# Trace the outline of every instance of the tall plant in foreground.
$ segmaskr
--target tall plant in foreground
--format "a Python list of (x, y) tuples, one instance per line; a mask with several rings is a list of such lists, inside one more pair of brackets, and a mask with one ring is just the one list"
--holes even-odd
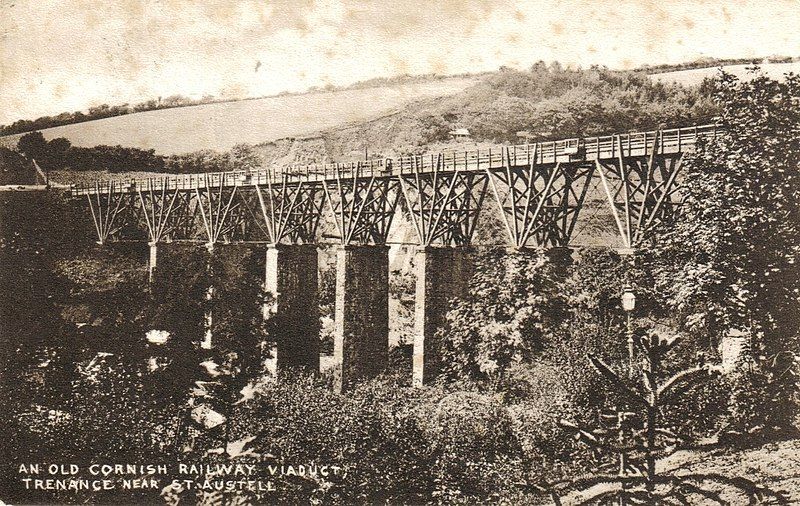
[(746, 497), (752, 503), (770, 498), (782, 503), (786, 500), (778, 493), (762, 487), (747, 479), (738, 477), (731, 478), (717, 473), (660, 473), (656, 466), (657, 459), (668, 455), (676, 450), (681, 438), (664, 424), (662, 413), (667, 405), (683, 401), (682, 395), (695, 383), (718, 372), (714, 366), (702, 364), (675, 372), (669, 371), (664, 362), (665, 356), (679, 342), (677, 337), (664, 337), (655, 331), (638, 339), (637, 343), (641, 358), (640, 380), (634, 381), (635, 371), (618, 372), (600, 358), (590, 354), (589, 360), (594, 368), (608, 381), (619, 396), (624, 399), (624, 404), (612, 417), (614, 423), (610, 426), (586, 430), (568, 421), (561, 421), (562, 427), (575, 432), (576, 436), (602, 455), (614, 455), (614, 461), (600, 468), (599, 473), (554, 485), (550, 490), (554, 502), (560, 506), (563, 497), (570, 497), (570, 503), (587, 504), (690, 504), (701, 502), (712, 504), (728, 504), (723, 494), (733, 494)]

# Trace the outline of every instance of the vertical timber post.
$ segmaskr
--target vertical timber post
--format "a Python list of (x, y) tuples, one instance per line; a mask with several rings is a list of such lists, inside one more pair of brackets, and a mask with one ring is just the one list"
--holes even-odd
[(429, 383), (437, 376), (441, 366), (440, 347), (436, 334), (437, 330), (444, 328), (450, 299), (467, 296), (472, 269), (469, 247), (418, 247), (415, 257), (416, 283), (413, 355), (413, 386), (420, 386)]
[(358, 382), (375, 377), (385, 370), (388, 360), (388, 246), (382, 245), (359, 246), (347, 245), (337, 249), (334, 350), (335, 363), (341, 368), (336, 373), (335, 390), (340, 393), (349, 390)]
[(318, 296), (318, 252), (315, 244), (290, 245), (269, 244), (266, 254), (265, 289), (274, 299), (265, 306), (265, 318), (277, 318), (278, 331), (276, 369), (278, 373), (291, 368), (305, 368), (318, 374), (320, 365), (319, 346), (319, 334), (320, 330)]

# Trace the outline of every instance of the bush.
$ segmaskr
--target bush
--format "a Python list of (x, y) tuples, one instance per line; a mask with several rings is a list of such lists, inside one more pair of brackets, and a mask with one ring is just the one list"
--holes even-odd
[(292, 381), (269, 384), (258, 398), (237, 409), (231, 429), (232, 438), (256, 436), (253, 448), (262, 458), (285, 464), (315, 462), (341, 466), (343, 471), (340, 475), (317, 480), (280, 481), (277, 496), (270, 496), (269, 501), (290, 503), (307, 502), (312, 498), (327, 503), (356, 503), (487, 502), (519, 493), (515, 486), (522, 482), (526, 467), (521, 445), (514, 431), (511, 415), (496, 399), (475, 393), (464, 392), (451, 394), (439, 389), (420, 390), (403, 388), (389, 378), (369, 382), (345, 397), (330, 392), (308, 377), (297, 377)]
[(15, 151), (4, 147), (0, 147), (0, 184), (5, 185), (20, 184), (18, 185), (35, 184), (37, 179), (35, 168), (31, 162)]
[(716, 436), (723, 427), (729, 423), (729, 406), (731, 395), (731, 386), (726, 378), (718, 376), (711, 376), (705, 380), (688, 388), (682, 397), (682, 402), (670, 404), (664, 407), (662, 424), (673, 432), (683, 437), (685, 442), (689, 444), (696, 444), (702, 440)]
[[(144, 361), (137, 363), (109, 354), (99, 354), (80, 362), (76, 379), (71, 384), (72, 395), (63, 406), (53, 407), (27, 403), (21, 399), (6, 407), (11, 415), (2, 415), (7, 438), (2, 448), (15, 464), (38, 462), (65, 462), (79, 464), (82, 470), (78, 478), (92, 478), (85, 470), (90, 463), (107, 462), (156, 463), (175, 459), (174, 451), (178, 433), (181, 410), (174, 405), (172, 397), (159, 390), (147, 390)], [(147, 491), (126, 491), (123, 496), (119, 490), (101, 491), (38, 491), (24, 490), (18, 476), (7, 476), (2, 489), (4, 499), (22, 503), (107, 503), (117, 501), (136, 503), (149, 502)]]
[(507, 252), (501, 249), (485, 251), (475, 261), (475, 274), (470, 281), (468, 296), (463, 300), (454, 300), (452, 309), (447, 314), (447, 327), (440, 332), (445, 377), (451, 378), (470, 378), (499, 382), (512, 365), (529, 359), (546, 344), (567, 320), (562, 300), (558, 295), (552, 265), (543, 257), (525, 252)]
[(724, 435), (741, 443), (745, 444), (779, 434), (792, 433), (796, 431), (795, 420), (798, 411), (796, 399), (787, 400), (787, 393), (795, 389), (797, 363), (787, 360), (783, 367), (767, 366), (760, 364), (754, 364), (737, 371), (726, 380), (730, 397), (728, 425)]
[(433, 496), (448, 504), (461, 502), (468, 503), (478, 500), (499, 500), (514, 489), (514, 485), (521, 482), (524, 468), (524, 456), (521, 445), (513, 430), (513, 421), (507, 410), (495, 400), (474, 392), (457, 392), (444, 397), (429, 415), (428, 434), (432, 442), (434, 489)]

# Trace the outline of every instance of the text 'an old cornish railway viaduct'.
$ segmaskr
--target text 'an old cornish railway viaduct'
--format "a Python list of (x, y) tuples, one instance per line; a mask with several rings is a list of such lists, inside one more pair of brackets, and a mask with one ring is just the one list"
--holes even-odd
[[(87, 200), (99, 243), (117, 240), (141, 240), (150, 243), (150, 276), (157, 265), (159, 243), (173, 241), (202, 241), (212, 255), (216, 244), (238, 242), (266, 244), (266, 289), (277, 298), (272, 308), (293, 323), (291, 335), (278, 340), (278, 368), (304, 366), (319, 370), (317, 267), (319, 225), (323, 215), (333, 216), (340, 246), (337, 250), (334, 357), (339, 370), (336, 388), (343, 390), (384, 370), (388, 352), (388, 232), (399, 207), (416, 230), (417, 249), (415, 263), (417, 274), (413, 368), (414, 384), (427, 383), (437, 372), (435, 333), (443, 324), (447, 300), (465, 292), (469, 264), (465, 253), (471, 242), (477, 218), (486, 199), (495, 199), (512, 248), (567, 249), (591, 183), (600, 181), (624, 249), (634, 248), (649, 225), (672, 216), (681, 202), (675, 179), (680, 175), (681, 158), (702, 137), (714, 138), (718, 129), (709, 125), (676, 129), (567, 140), (343, 164), (316, 165), (102, 182), (71, 187), (72, 196)], [(207, 335), (203, 345), (212, 347), (212, 337)]]

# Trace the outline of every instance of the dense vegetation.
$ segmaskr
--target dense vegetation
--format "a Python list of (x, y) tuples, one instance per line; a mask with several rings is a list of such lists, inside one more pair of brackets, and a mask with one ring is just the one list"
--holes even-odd
[(36, 181), (36, 173), (35, 169), (30, 161), (16, 151), (5, 147), (0, 147), (0, 185), (21, 184), (34, 184)]
[(709, 101), (696, 90), (651, 81), (646, 75), (632, 72), (617, 72), (598, 67), (582, 70), (565, 69), (556, 64), (547, 66), (540, 62), (527, 72), (504, 69), (468, 90), (465, 97), (446, 99), (438, 112), (446, 122), (466, 126), (478, 140), (519, 141), (517, 131), (526, 131), (540, 139), (565, 138), (623, 131), (655, 128), (662, 124), (672, 126), (697, 123), (709, 119), (713, 110)]
[[(725, 128), (724, 136), (702, 146), (686, 162), (686, 177), (693, 183), (687, 186), (684, 206), (675, 226), (657, 231), (646, 261), (653, 269), (654, 286), (679, 326), (700, 340), (715, 338), (733, 330), (751, 336), (753, 370), (743, 378), (735, 394), (748, 414), (740, 413), (740, 420), (758, 418), (767, 429), (786, 428), (794, 419), (796, 407), (790, 402), (781, 402), (797, 396), (797, 347), (800, 336), (800, 292), (800, 207), (796, 198), (800, 193), (800, 139), (800, 78), (794, 74), (781, 83), (762, 76), (743, 83), (728, 74), (716, 83), (714, 96), (722, 111), (716, 120)], [(760, 390), (753, 397), (741, 392), (756, 387)], [(783, 409), (770, 409), (769, 404), (777, 402)]]
[(46, 170), (58, 170), (66, 168), (79, 171), (107, 171), (112, 173), (139, 172), (196, 173), (254, 169), (260, 166), (261, 162), (252, 148), (246, 145), (234, 146), (230, 151), (223, 153), (207, 150), (180, 155), (164, 156), (156, 155), (154, 151), (128, 147), (99, 145), (90, 148), (73, 146), (66, 138), (58, 138), (47, 141), (40, 132), (32, 132), (21, 137), (16, 149), (30, 159), (34, 159)]

